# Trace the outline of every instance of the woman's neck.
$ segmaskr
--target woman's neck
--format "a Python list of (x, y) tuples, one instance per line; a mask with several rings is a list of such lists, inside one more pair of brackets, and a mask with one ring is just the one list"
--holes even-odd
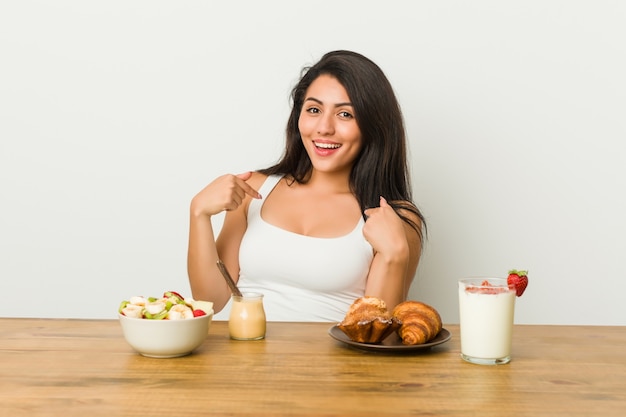
[(308, 189), (340, 194), (345, 193), (350, 193), (351, 191), (349, 173), (339, 173), (335, 172), (331, 173), (312, 170), (306, 185)]

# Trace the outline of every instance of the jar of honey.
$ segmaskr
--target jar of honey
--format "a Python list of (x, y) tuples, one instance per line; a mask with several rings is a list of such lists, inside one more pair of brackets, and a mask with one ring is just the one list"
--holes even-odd
[(233, 295), (231, 309), (229, 317), (229, 333), (231, 338), (237, 340), (259, 340), (265, 338), (266, 328), (266, 318), (263, 303), (263, 294), (250, 292), (244, 293), (240, 296)]

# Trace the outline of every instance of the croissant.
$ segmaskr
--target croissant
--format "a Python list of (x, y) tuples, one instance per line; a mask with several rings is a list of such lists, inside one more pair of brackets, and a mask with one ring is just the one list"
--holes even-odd
[(366, 296), (356, 299), (350, 307), (343, 321), (336, 326), (352, 340), (361, 343), (379, 343), (400, 327), (399, 321), (392, 316), (383, 300), (370, 296)]
[(404, 345), (414, 345), (426, 343), (435, 337), (442, 330), (442, 321), (440, 316), (436, 309), (429, 305), (418, 301), (406, 301), (397, 305), (393, 310), (392, 315), (402, 323), (397, 332)]

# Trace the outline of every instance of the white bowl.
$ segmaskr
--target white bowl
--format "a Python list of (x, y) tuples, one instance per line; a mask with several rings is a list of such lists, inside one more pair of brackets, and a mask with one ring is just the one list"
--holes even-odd
[(129, 345), (141, 355), (156, 358), (170, 358), (188, 355), (205, 341), (211, 324), (213, 312), (206, 315), (187, 319), (173, 320), (156, 320), (133, 318), (118, 314), (124, 336)]

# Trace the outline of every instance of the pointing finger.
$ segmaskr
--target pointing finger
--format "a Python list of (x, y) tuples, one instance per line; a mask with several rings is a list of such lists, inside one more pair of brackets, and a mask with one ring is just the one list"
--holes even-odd
[(258, 192), (258, 191), (251, 187), (246, 181), (251, 178), (252, 174), (253, 173), (249, 171), (247, 172), (236, 175), (238, 176), (236, 177), (242, 180), (241, 186), (245, 193), (249, 195), (254, 198), (259, 199), (263, 197)]
[(248, 171), (248, 172), (241, 173), (237, 175), (236, 176), (241, 179), (245, 181), (246, 181), (252, 176), (252, 172)]

